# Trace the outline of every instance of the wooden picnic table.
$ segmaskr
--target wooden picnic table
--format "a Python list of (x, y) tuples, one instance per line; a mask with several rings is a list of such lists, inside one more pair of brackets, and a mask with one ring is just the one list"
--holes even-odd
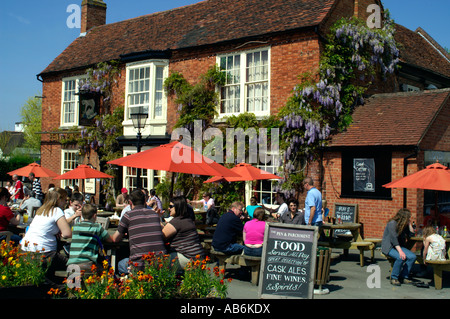
[[(446, 260), (442, 261), (426, 261), (426, 264), (433, 267), (434, 279), (435, 289), (442, 289), (442, 285), (443, 271), (450, 271), (450, 260)], [(410, 250), (418, 243), (423, 243), (423, 236), (413, 236), (406, 242), (405, 247)], [(417, 256), (416, 263), (425, 264), (422, 254), (422, 250), (420, 248), (419, 253), (421, 254)], [(447, 252), (447, 256), (450, 257), (450, 238), (445, 238)]]
[[(337, 224), (327, 223), (323, 223), (322, 230), (329, 230), (329, 237), (322, 236), (322, 238), (325, 237), (325, 241), (319, 241), (317, 245), (333, 248), (340, 249), (344, 249), (344, 255), (348, 255), (348, 249), (355, 249), (359, 250), (360, 254), (360, 266), (363, 267), (364, 265), (364, 251), (369, 250), (374, 251), (376, 245), (373, 243), (368, 241), (364, 241), (360, 233), (360, 229), (362, 225), (359, 223), (347, 223)], [(334, 237), (334, 231), (338, 229), (350, 231), (352, 236), (350, 241), (337, 238)]]

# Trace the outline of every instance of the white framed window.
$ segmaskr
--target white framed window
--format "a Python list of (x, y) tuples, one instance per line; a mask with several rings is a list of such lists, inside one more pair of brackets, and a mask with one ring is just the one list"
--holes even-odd
[[(258, 203), (266, 205), (276, 205), (276, 195), (277, 191), (275, 190), (275, 186), (279, 179), (274, 179), (272, 180), (260, 180), (256, 181), (256, 187), (254, 187), (252, 195), (256, 197)], [(261, 162), (257, 165), (254, 165), (258, 168), (268, 172), (279, 176), (280, 173), (278, 171), (279, 166), (272, 162), (274, 157), (270, 156), (269, 152), (266, 156), (265, 161)]]
[[(141, 187), (144, 189), (150, 190), (155, 188), (157, 184), (161, 183), (165, 175), (165, 171), (152, 170), (148, 169), (140, 169), (141, 183)], [(131, 192), (137, 188), (136, 180), (137, 174), (137, 169), (129, 167), (124, 167), (123, 176), (123, 185)], [(123, 156), (127, 156), (136, 153), (134, 152), (125, 152)]]
[(78, 96), (79, 88), (79, 83), (82, 79), (82, 77), (70, 77), (68, 78), (63, 78), (62, 83), (62, 95), (61, 118), (61, 126), (74, 126), (78, 125), (79, 121), (79, 94)]
[(165, 79), (168, 75), (168, 61), (150, 61), (135, 63), (131, 63), (127, 65), (126, 96), (126, 121), (131, 119), (130, 115), (136, 110), (140, 110), (148, 114), (149, 121), (160, 121), (166, 119), (167, 107), (167, 99), (164, 92), (163, 85)]
[[(61, 163), (61, 174), (67, 173), (68, 172), (76, 168), (80, 163), (80, 158), (79, 151), (77, 150), (62, 150)], [(80, 180), (61, 180), (61, 187), (64, 188), (67, 186), (72, 186), (76, 185), (80, 186), (79, 181)]]
[(270, 86), (270, 48), (264, 48), (250, 51), (246, 51), (225, 55), (218, 56), (218, 65), (227, 75), (227, 80), (225, 85), (220, 88), (220, 99), (219, 114), (222, 116), (235, 115), (246, 112), (251, 112), (257, 115), (270, 115), (270, 94), (269, 90)]

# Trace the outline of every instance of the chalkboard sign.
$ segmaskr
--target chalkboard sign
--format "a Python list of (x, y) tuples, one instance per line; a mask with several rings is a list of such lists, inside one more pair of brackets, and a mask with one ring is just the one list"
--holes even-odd
[[(336, 219), (336, 224), (338, 221), (340, 217), (341, 222), (344, 223), (357, 223), (358, 221), (358, 204), (351, 204), (335, 203), (334, 206), (334, 215)], [(338, 229), (334, 230), (334, 235), (346, 234), (350, 234), (352, 233), (348, 230), (347, 230)]]
[(265, 235), (263, 249), (259, 285), (259, 294), (260, 298), (313, 298), (314, 282), (314, 276), (316, 260), (317, 240), (318, 227), (275, 223), (266, 223)]
[(353, 192), (375, 192), (375, 162), (373, 158), (355, 158), (353, 161)]

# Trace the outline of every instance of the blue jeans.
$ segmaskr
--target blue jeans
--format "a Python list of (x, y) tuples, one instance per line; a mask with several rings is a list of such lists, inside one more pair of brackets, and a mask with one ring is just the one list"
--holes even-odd
[(261, 257), (262, 255), (262, 251), (263, 247), (256, 248), (252, 248), (245, 246), (244, 249), (244, 254), (250, 256), (254, 256)]
[(240, 244), (235, 243), (231, 243), (225, 250), (217, 250), (226, 254), (231, 255), (241, 254), (241, 253), (244, 248), (244, 246)]
[(399, 252), (395, 248), (391, 248), (388, 254), (391, 257), (395, 259), (392, 269), (391, 275), (391, 279), (395, 279), (397, 280), (400, 278), (404, 279), (405, 278), (409, 279), (409, 274), (417, 258), (415, 254), (409, 250), (401, 246), (402, 251), (406, 254), (406, 260), (401, 260)]

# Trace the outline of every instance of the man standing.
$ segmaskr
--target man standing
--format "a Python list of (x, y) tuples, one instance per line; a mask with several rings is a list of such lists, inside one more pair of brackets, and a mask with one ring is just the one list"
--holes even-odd
[(235, 202), (231, 204), (231, 209), (226, 213), (221, 216), (217, 224), (216, 229), (213, 236), (212, 245), (215, 250), (231, 255), (240, 254), (244, 248), (244, 246), (240, 244), (236, 243), (237, 236), (242, 235), (243, 229), (242, 215), (243, 211), (244, 204), (240, 202)]
[(307, 225), (317, 226), (321, 226), (323, 224), (322, 215), (322, 196), (320, 191), (316, 189), (313, 185), (313, 179), (310, 177), (306, 177), (303, 182), (304, 187), (307, 191), (307, 195), (305, 199), (305, 221)]
[(150, 252), (166, 254), (166, 250), (164, 245), (163, 236), (159, 215), (154, 210), (146, 208), (146, 195), (139, 189), (132, 191), (129, 197), (129, 202), (131, 206), (131, 210), (126, 212), (121, 219), (117, 231), (113, 234), (112, 238), (114, 242), (119, 242), (128, 232), (130, 251), (130, 257), (120, 261), (118, 265), (118, 270), (120, 274), (127, 274), (129, 261), (140, 271), (145, 266), (141, 256)]
[(44, 196), (43, 194), (40, 180), (36, 178), (34, 173), (32, 172), (31, 172), (28, 177), (32, 183), (32, 192), (34, 192), (35, 196), (35, 198), (41, 201), (42, 204), (44, 200)]
[(11, 195), (11, 200), (15, 203), (17, 203), (21, 201), (24, 197), (23, 186), (22, 182), (20, 181), (17, 174), (14, 174), (13, 177), (14, 189), (12, 197)]

